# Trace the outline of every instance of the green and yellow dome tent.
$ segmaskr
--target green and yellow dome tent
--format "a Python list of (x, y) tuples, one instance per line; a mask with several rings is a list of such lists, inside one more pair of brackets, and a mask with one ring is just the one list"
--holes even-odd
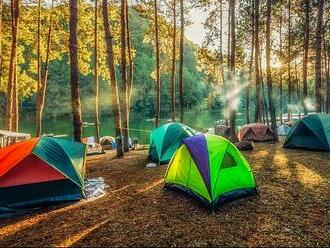
[(150, 136), (150, 142), (149, 155), (152, 160), (158, 163), (168, 163), (177, 149), (180, 145), (182, 139), (198, 134), (198, 132), (191, 128), (182, 124), (178, 123), (169, 123), (153, 130)]
[(20, 208), (57, 202), (73, 201), (86, 197), (83, 190), (84, 186), (86, 145), (63, 138), (43, 137), (20, 142), (7, 147), (0, 150), (0, 213), (10, 212)]
[(241, 153), (231, 142), (224, 138), (219, 136), (207, 134), (202, 134), (191, 137), (182, 140), (182, 144), (173, 157), (167, 169), (165, 176), (165, 188), (174, 188), (182, 190), (192, 195), (202, 201), (212, 209), (216, 207), (219, 203), (246, 196), (252, 195), (256, 193), (256, 183), (253, 174), (247, 161)]

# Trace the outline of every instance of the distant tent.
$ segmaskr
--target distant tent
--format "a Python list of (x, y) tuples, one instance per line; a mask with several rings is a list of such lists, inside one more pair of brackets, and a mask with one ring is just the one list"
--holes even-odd
[(215, 134), (223, 137), (228, 138), (230, 137), (230, 128), (229, 126), (221, 125), (216, 125), (215, 128)]
[(326, 151), (330, 151), (330, 115), (320, 114), (311, 114), (296, 122), (291, 129), (286, 139), (284, 144), (284, 148), (291, 148), (304, 149)]
[(272, 141), (274, 140), (274, 136), (272, 130), (266, 125), (259, 123), (253, 123), (251, 124), (247, 124), (242, 127), (239, 131), (238, 133), (238, 137), (240, 141), (245, 140), (249, 140), (259, 142), (263, 142)]
[(191, 128), (182, 124), (178, 123), (170, 123), (162, 126), (153, 130), (150, 137), (150, 142), (149, 155), (151, 159), (159, 163), (165, 163), (169, 162), (177, 148), (179, 147), (182, 139), (192, 136), (197, 134), (198, 132)]
[(278, 125), (277, 132), (279, 136), (287, 136), (291, 128), (290, 126), (284, 125), (280, 125), (279, 127)]
[(44, 204), (55, 202), (71, 201), (78, 200), (84, 197), (83, 187), (84, 187), (85, 160), (86, 146), (80, 143), (61, 138), (47, 137), (42, 137), (20, 142), (7, 147), (0, 150), (0, 213), (12, 211), (18, 208)]
[(177, 188), (192, 195), (212, 208), (213, 208), (219, 203), (249, 195), (256, 193), (256, 186), (254, 177), (248, 163), (238, 149), (226, 139), (219, 136), (208, 134), (202, 134), (183, 139), (182, 144), (173, 157), (168, 167), (165, 177), (165, 187), (170, 188)]

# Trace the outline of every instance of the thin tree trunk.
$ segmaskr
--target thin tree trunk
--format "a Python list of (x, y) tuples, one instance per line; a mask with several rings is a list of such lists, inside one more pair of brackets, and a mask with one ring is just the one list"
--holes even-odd
[(288, 115), (287, 119), (290, 120), (291, 118), (291, 105), (292, 91), (291, 72), (291, 0), (289, 0), (288, 9), (288, 104), (287, 109)]
[(104, 25), (105, 39), (107, 55), (107, 63), (109, 72), (111, 89), (111, 95), (112, 113), (114, 117), (114, 122), (116, 133), (117, 153), (117, 157), (121, 157), (125, 154), (123, 152), (122, 141), (121, 120), (119, 103), (117, 81), (115, 71), (114, 59), (113, 44), (113, 38), (112, 33), (110, 29), (110, 26), (108, 14), (108, 5), (107, 0), (103, 0), (102, 3), (103, 25)]
[(262, 103), (261, 112), (261, 116), (263, 117), (263, 121), (266, 125), (266, 122), (268, 127), (269, 125), (268, 108), (265, 91), (263, 75), (262, 64), (262, 50), (260, 45), (260, 50), (259, 55), (260, 53), (259, 60), (259, 64), (260, 78), (261, 84), (262, 96), (261, 105)]
[(171, 78), (171, 121), (174, 122), (175, 122), (175, 111), (176, 113), (175, 106), (176, 101), (175, 98), (175, 94), (176, 74), (176, 31), (177, 27), (176, 20), (176, 0), (173, 0), (173, 30), (172, 49), (172, 59)]
[[(49, 24), (47, 36), (47, 40), (46, 57), (44, 68), (41, 74), (41, 82), (39, 90), (37, 93), (38, 98), (37, 105), (37, 131), (36, 135), (39, 137), (41, 136), (42, 128), (42, 117), (44, 108), (46, 92), (47, 84), (48, 73), (49, 63), (49, 57), (51, 46), (52, 21), (53, 22), (52, 14), (51, 12), (49, 19)], [(51, 8), (52, 10), (53, 3), (52, 1), (52, 5)]]
[(98, 143), (100, 142), (99, 115), (99, 89), (98, 68), (98, 19), (98, 0), (95, 0), (94, 13), (94, 119), (95, 134), (96, 142)]
[(38, 3), (38, 9), (37, 28), (37, 92), (36, 103), (37, 107), (36, 116), (36, 136), (39, 137), (41, 136), (41, 126), (40, 109), (39, 104), (40, 106), (40, 99), (41, 79), (41, 0), (39, 0)]
[(184, 55), (183, 51), (184, 47), (184, 9), (183, 0), (180, 0), (180, 13), (181, 25), (180, 44), (180, 53), (179, 72), (179, 90), (180, 110), (180, 122), (183, 123), (184, 121), (184, 91), (183, 72), (183, 67), (184, 59), (183, 55)]
[(310, 26), (310, 0), (306, 0), (304, 1), (305, 7), (305, 15), (304, 40), (304, 51), (303, 70), (303, 101), (304, 115), (306, 115), (308, 114), (308, 110), (306, 104), (306, 100), (308, 96), (307, 85), (308, 70), (307, 68), (308, 64), (309, 52), (309, 46)]
[(129, 68), (127, 89), (128, 93), (127, 113), (128, 129), (130, 125), (130, 115), (131, 101), (132, 91), (134, 76), (134, 67), (132, 55), (132, 49), (131, 38), (130, 29), (129, 22), (130, 24), (129, 17), (129, 11), (128, 0), (126, 0), (126, 22), (127, 40), (128, 60)]
[(274, 101), (273, 88), (272, 82), (271, 67), (270, 63), (271, 55), (271, 42), (270, 38), (271, 32), (271, 18), (272, 14), (271, 10), (272, 6), (272, 2), (271, 0), (267, 0), (267, 15), (266, 36), (266, 59), (267, 73), (268, 93), (269, 109), (271, 120), (271, 128), (274, 134), (275, 141), (279, 140), (278, 139), (277, 133), (276, 116), (276, 110)]
[[(279, 82), (280, 80), (279, 85), (280, 101), (279, 106), (280, 104), (280, 123), (283, 124), (283, 76), (282, 65), (279, 69), (280, 71), (280, 73), (279, 78), (280, 76)], [(280, 47), (279, 49), (281, 57), (282, 55), (282, 27), (283, 19), (282, 8), (280, 11), (280, 29), (279, 31)]]
[(322, 39), (323, 19), (323, 10), (324, 0), (318, 0), (317, 22), (316, 36), (315, 45), (315, 93), (316, 107), (316, 111), (320, 113), (321, 111), (321, 106), (322, 98), (321, 94), (322, 80), (322, 71), (321, 73), (322, 67)]
[(71, 101), (72, 113), (74, 132), (74, 140), (80, 143), (82, 135), (82, 125), (81, 106), (79, 93), (78, 70), (78, 57), (77, 38), (77, 34), (78, 12), (78, 0), (70, 0), (70, 21), (69, 25), (70, 29), (69, 45), (70, 51), (70, 58), (71, 80)]
[(256, 99), (255, 118), (255, 122), (259, 123), (262, 121), (261, 108), (262, 110), (261, 92), (261, 88), (259, 62), (259, 46), (260, 48), (259, 39), (259, 0), (255, 0), (255, 73), (256, 93)]
[(18, 81), (17, 76), (18, 78), (17, 71), (17, 53), (15, 59), (14, 74), (14, 78), (13, 95), (13, 114), (12, 129), (13, 131), (18, 132), (19, 113), (18, 104)]
[(129, 150), (129, 144), (128, 123), (127, 109), (128, 105), (127, 73), (126, 66), (126, 41), (127, 43), (126, 34), (127, 34), (126, 29), (126, 0), (121, 0), (121, 74), (122, 78), (121, 82), (120, 93), (121, 115), (123, 128), (122, 132), (123, 134), (123, 144), (124, 152), (128, 152)]
[(161, 98), (160, 92), (161, 88), (160, 75), (160, 60), (159, 43), (159, 39), (158, 20), (158, 9), (157, 0), (154, 0), (154, 7), (155, 33), (156, 54), (156, 92), (157, 96), (156, 103), (156, 113), (155, 124), (157, 128), (159, 126), (160, 112), (161, 105), (161, 101), (160, 96)]
[(255, 2), (256, 1), (252, 0), (251, 11), (251, 50), (249, 68), (249, 82), (246, 88), (246, 123), (249, 124), (250, 122), (250, 87), (252, 83), (253, 64), (254, 45), (255, 38), (254, 27), (255, 20), (254, 16)]
[(11, 35), (12, 39), (11, 44), (11, 50), (8, 74), (7, 95), (6, 118), (7, 116), (7, 128), (10, 132), (11, 131), (13, 127), (13, 112), (14, 92), (13, 90), (15, 86), (15, 75), (16, 65), (15, 61), (17, 56), (17, 40), (18, 32), (19, 10), (19, 0), (11, 0), (10, 4), (11, 14)]
[(220, 1), (220, 27), (219, 34), (220, 32), (219, 45), (219, 52), (220, 66), (221, 80), (223, 85), (225, 84), (224, 71), (224, 67), (223, 50), (223, 3), (224, 2)]
[(326, 101), (327, 99), (326, 107), (328, 108), (326, 108), (328, 115), (330, 112), (330, 41), (328, 42), (327, 53), (327, 62), (328, 60), (327, 66), (328, 64), (327, 71), (327, 96)]
[[(235, 4), (235, 0), (230, 0), (231, 18), (231, 49), (230, 70), (230, 81), (234, 85), (232, 85), (235, 90), (236, 91), (237, 85), (235, 72), (236, 54), (236, 32), (235, 27), (236, 29)], [(238, 96), (236, 92), (235, 94), (232, 99), (229, 100), (233, 102), (230, 105), (230, 139), (233, 143), (238, 141), (236, 131), (236, 110), (235, 101)]]

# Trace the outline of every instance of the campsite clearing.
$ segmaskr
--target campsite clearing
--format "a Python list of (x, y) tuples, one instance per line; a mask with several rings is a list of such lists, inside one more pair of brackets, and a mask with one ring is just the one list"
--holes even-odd
[(146, 169), (148, 150), (131, 151), (123, 160), (115, 160), (113, 152), (88, 158), (88, 167), (87, 178), (104, 177), (109, 187), (105, 196), (91, 202), (82, 202), (64, 207), (50, 208), (28, 215), (9, 220), (0, 220), (0, 246), (88, 246), (115, 245), (192, 246), (227, 245), (236, 246), (330, 246), (330, 231), (329, 227), (330, 217), (330, 153), (283, 149), (280, 144), (255, 144), (255, 150), (243, 153), (250, 164), (255, 176), (260, 196), (243, 199), (221, 206), (215, 214), (211, 214), (208, 209), (191, 198), (176, 192), (162, 190), (166, 165), (150, 169)]

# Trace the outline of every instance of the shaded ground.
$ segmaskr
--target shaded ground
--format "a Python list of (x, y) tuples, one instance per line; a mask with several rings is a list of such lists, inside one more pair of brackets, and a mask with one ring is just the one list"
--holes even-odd
[(96, 156), (88, 159), (88, 178), (103, 176), (109, 186), (107, 195), (92, 202), (45, 210), (41, 212), (6, 221), (0, 219), (0, 246), (95, 246), (108, 245), (121, 246), (125, 245), (182, 246), (204, 246), (215, 245), (238, 246), (330, 246), (330, 153), (313, 152), (281, 149), (281, 145), (257, 144), (255, 150), (245, 154), (255, 174), (260, 193), (259, 197), (243, 199), (224, 205), (213, 215), (205, 208), (190, 198), (174, 192), (162, 190), (162, 178), (167, 166), (150, 169), (145, 168), (147, 161), (147, 150), (133, 151), (123, 160), (114, 159), (112, 154)]

